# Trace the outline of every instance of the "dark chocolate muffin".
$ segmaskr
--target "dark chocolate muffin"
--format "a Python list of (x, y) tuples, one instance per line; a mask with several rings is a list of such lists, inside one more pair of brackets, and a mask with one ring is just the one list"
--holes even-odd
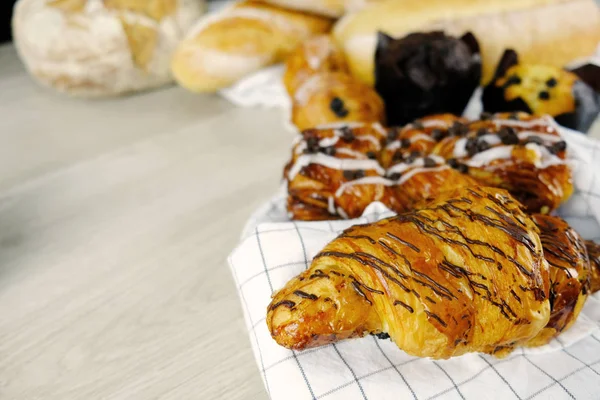
[(413, 33), (399, 39), (395, 39), (383, 33), (379, 32), (375, 61), (375, 88), (386, 104), (387, 123), (392, 126), (405, 124), (417, 118), (432, 114), (443, 113), (462, 114), (474, 91), (480, 83), (481, 75), (481, 60), (477, 39), (470, 32), (459, 38), (447, 36), (441, 31), (426, 33)]

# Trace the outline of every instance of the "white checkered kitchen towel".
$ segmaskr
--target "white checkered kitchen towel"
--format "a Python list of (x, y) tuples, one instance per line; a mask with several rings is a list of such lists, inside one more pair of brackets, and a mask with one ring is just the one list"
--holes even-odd
[[(316, 399), (344, 400), (365, 399), (376, 400), (395, 399), (600, 399), (600, 294), (590, 297), (576, 324), (548, 345), (535, 349), (518, 349), (508, 358), (500, 359), (480, 354), (470, 354), (444, 361), (436, 361), (409, 356), (388, 340), (381, 340), (371, 336), (299, 352), (288, 350), (280, 346), (271, 338), (265, 322), (266, 310), (272, 293), (310, 265), (312, 257), (341, 231), (353, 224), (376, 220), (390, 214), (380, 203), (372, 204), (361, 219), (348, 221), (294, 222), (287, 219), (285, 208), (285, 195), (283, 191), (253, 215), (246, 227), (239, 245), (230, 256), (229, 261), (243, 307), (244, 315), (256, 361), (267, 392), (273, 400)], [(576, 192), (559, 213), (586, 238), (600, 240), (600, 143), (577, 133), (564, 130), (563, 135), (568, 143), (569, 159), (573, 162)]]

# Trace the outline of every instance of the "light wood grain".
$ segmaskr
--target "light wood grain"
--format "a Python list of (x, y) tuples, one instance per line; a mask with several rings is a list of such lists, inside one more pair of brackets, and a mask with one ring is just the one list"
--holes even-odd
[(219, 98), (193, 95), (175, 88), (115, 100), (83, 101), (59, 96), (35, 85), (24, 73), (11, 46), (0, 49), (0, 399), (266, 399), (242, 317), (239, 301), (225, 259), (237, 242), (242, 227), (250, 212), (275, 192), (292, 137), (283, 130), (279, 111), (238, 109)]

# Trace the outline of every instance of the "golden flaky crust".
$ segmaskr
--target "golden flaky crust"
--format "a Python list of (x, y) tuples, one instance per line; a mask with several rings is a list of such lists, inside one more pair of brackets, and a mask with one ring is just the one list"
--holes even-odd
[(393, 211), (404, 212), (448, 189), (479, 184), (507, 189), (532, 213), (549, 213), (569, 198), (573, 191), (571, 170), (566, 161), (566, 144), (560, 136), (551, 117), (534, 118), (524, 113), (485, 115), (483, 120), (470, 122), (448, 114), (425, 117), (401, 128), (383, 128), (380, 124), (342, 123), (306, 130), (298, 138), (285, 172), (288, 188), (288, 208), (292, 219), (316, 220), (359, 217), (370, 202), (380, 201)]
[(293, 96), (303, 83), (315, 74), (326, 72), (339, 72), (350, 73), (343, 54), (339, 48), (333, 44), (330, 35), (316, 35), (300, 44), (287, 58), (285, 64), (285, 72), (283, 78), (283, 82), (289, 95)]
[[(352, 127), (311, 129), (304, 131), (299, 142), (293, 148), (291, 158), (284, 171), (284, 177), (288, 183), (288, 209), (293, 219), (308, 220), (337, 219), (342, 215), (349, 218), (359, 217), (370, 203), (377, 201), (389, 204), (391, 193), (387, 187), (379, 182), (366, 185), (352, 185), (352, 182), (358, 179), (372, 178), (381, 179), (381, 168), (376, 160), (387, 133), (379, 124), (359, 124)], [(342, 169), (342, 165), (356, 164), (360, 169)], [(329, 160), (326, 164), (311, 162), (321, 158)], [(338, 193), (342, 185), (347, 185), (346, 189)]]
[(549, 213), (570, 197), (573, 190), (571, 170), (565, 161), (566, 155), (566, 144), (562, 139), (552, 119), (548, 117), (539, 118), (523, 113), (499, 113), (486, 119), (469, 123), (463, 135), (447, 135), (433, 148), (432, 153), (465, 165), (469, 175), (482, 184), (508, 189), (530, 212)]
[(593, 0), (435, 0), (428, 1), (412, 0), (388, 0), (341, 19), (333, 30), (336, 41), (346, 52), (351, 69), (356, 76), (367, 83), (373, 83), (373, 58), (376, 32), (380, 30), (393, 36), (403, 36), (411, 32), (420, 31), (443, 30), (449, 35), (459, 36), (470, 30), (477, 38), (482, 49), (483, 67), (483, 83), (487, 83), (492, 77), (494, 68), (506, 48), (511, 48), (517, 51), (524, 63), (544, 64), (561, 67), (574, 60), (592, 55), (600, 39), (600, 13)]
[(313, 35), (329, 31), (332, 23), (330, 19), (298, 11), (291, 10), (251, 0), (246, 0), (226, 9), (219, 14), (209, 15), (199, 20), (191, 30), (187, 38), (180, 43), (172, 59), (171, 66), (176, 79), (182, 86), (192, 91), (207, 92), (215, 91), (232, 84), (238, 80), (268, 65), (284, 60), (301, 41)]
[[(382, 159), (387, 153), (381, 149), (387, 140), (388, 148), (397, 145), (398, 129), (385, 130), (379, 123), (367, 124), (354, 123), (349, 125), (340, 124), (303, 131), (292, 151), (292, 156), (285, 169), (284, 176), (287, 182), (288, 196), (287, 206), (291, 219), (304, 220), (317, 220), (347, 218), (356, 218), (362, 215), (367, 206), (374, 202), (381, 202), (393, 211), (400, 212), (410, 210), (417, 204), (434, 197), (441, 192), (459, 187), (476, 185), (476, 181), (445, 164), (444, 160), (439, 157), (418, 154), (402, 149), (394, 150), (403, 156), (392, 159), (389, 164), (384, 164)], [(399, 135), (409, 137), (419, 130), (409, 128)], [(417, 147), (422, 140), (414, 140), (413, 145)], [(385, 169), (382, 164), (390, 167)]]
[(383, 101), (374, 89), (351, 76), (343, 54), (327, 34), (309, 39), (296, 48), (287, 59), (283, 81), (292, 103), (291, 122), (300, 130), (313, 128), (319, 125), (340, 122), (383, 122), (385, 110)]
[(592, 241), (587, 241), (585, 242), (588, 253), (590, 264), (590, 268), (591, 278), (590, 287), (592, 294), (600, 290), (600, 244), (596, 243)]
[(544, 258), (537, 228), (522, 210), (520, 205), (504, 190), (472, 186), (445, 193), (424, 208), (371, 224), (351, 227), (330, 243), (315, 257), (309, 269), (292, 280), (274, 295), (267, 314), (267, 323), (273, 337), (280, 345), (294, 349), (303, 349), (371, 333), (387, 333), (400, 348), (412, 355), (436, 358), (447, 358), (470, 352), (483, 352), (502, 355), (533, 338), (548, 322), (550, 314), (548, 265)]
[(383, 122), (385, 117), (383, 100), (379, 96), (372, 88), (344, 72), (323, 72), (312, 76), (301, 85), (295, 92), (292, 98), (292, 123), (300, 130), (311, 128), (323, 124), (338, 122)]
[[(528, 105), (534, 115), (550, 115), (554, 117), (562, 114), (574, 112), (576, 107), (573, 87), (578, 78), (575, 74), (560, 68), (542, 65), (515, 65), (507, 70), (505, 74), (492, 83), (497, 88), (504, 88), (504, 101), (509, 102), (521, 99)], [(509, 80), (515, 80), (519, 80), (519, 84), (510, 84)], [(539, 94), (545, 92), (548, 97)], [(547, 84), (552, 80), (554, 85)]]
[(545, 344), (562, 332), (570, 328), (576, 320), (585, 302), (590, 291), (590, 265), (584, 240), (563, 220), (557, 217), (539, 214), (535, 214), (531, 218), (540, 230), (540, 236), (545, 258), (549, 265), (550, 289), (549, 295), (551, 311), (550, 319), (546, 327), (534, 338), (527, 344), (531, 346), (537, 346)]

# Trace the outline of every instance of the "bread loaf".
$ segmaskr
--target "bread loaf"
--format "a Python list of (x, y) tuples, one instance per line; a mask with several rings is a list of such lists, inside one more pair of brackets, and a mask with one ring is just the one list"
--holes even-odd
[(383, 1), (381, 0), (304, 0), (300, 1), (294, 0), (263, 0), (266, 2), (286, 8), (304, 11), (320, 15), (338, 18), (349, 12), (357, 11), (371, 5)]
[(340, 20), (334, 28), (334, 36), (337, 43), (344, 49), (353, 74), (369, 84), (373, 84), (374, 55), (377, 30), (396, 37), (419, 31), (444, 30), (448, 35), (459, 36), (469, 31), (476, 36), (481, 46), (483, 62), (483, 83), (487, 83), (491, 78), (497, 63), (506, 48), (515, 49), (523, 62), (562, 66), (575, 59), (590, 56), (600, 40), (600, 12), (594, 0), (451, 0), (387, 0), (356, 13), (349, 14)]
[(170, 57), (178, 42), (203, 11), (203, 0), (19, 0), (16, 5), (13, 20), (14, 41), (20, 56), (35, 79), (45, 85), (70, 94), (90, 97), (114, 95), (157, 87), (172, 81), (169, 66)]
[(332, 23), (330, 19), (296, 11), (289, 10), (255, 1), (242, 1), (213, 15), (209, 15), (199, 20), (179, 46), (172, 59), (172, 70), (178, 83), (190, 90), (200, 92), (211, 92), (228, 86), (245, 76), (273, 63), (281, 61), (303, 40), (314, 34), (329, 31)]

